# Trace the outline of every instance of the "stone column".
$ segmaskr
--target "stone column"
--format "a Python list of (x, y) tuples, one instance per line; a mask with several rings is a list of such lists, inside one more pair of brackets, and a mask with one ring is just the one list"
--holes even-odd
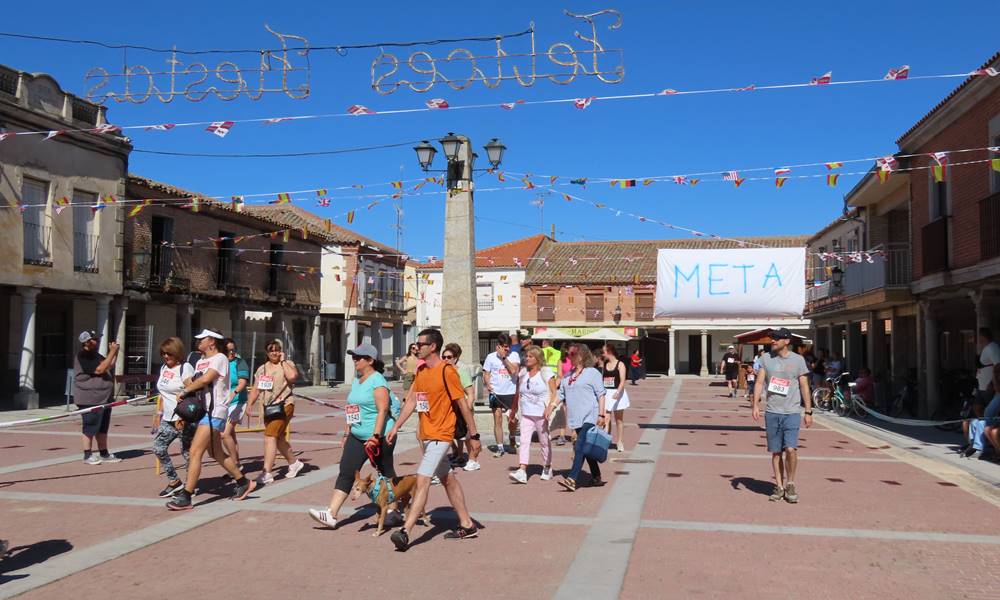
[(669, 361), (668, 376), (676, 376), (676, 367), (677, 363), (676, 356), (676, 334), (675, 330), (672, 326), (668, 331), (668, 357)]
[(478, 321), (474, 259), (476, 251), (474, 237), (475, 225), (471, 159), (473, 154), (469, 140), (459, 135), (461, 141), (457, 159), (464, 162), (462, 178), (453, 184), (457, 188), (448, 190), (445, 208), (443, 286), (441, 314), (441, 330), (445, 341), (458, 343), (463, 349), (463, 361), (467, 364), (479, 364)]
[(703, 329), (700, 333), (701, 339), (701, 367), (699, 372), (699, 376), (709, 376), (708, 359), (708, 331)]
[(321, 316), (317, 314), (312, 317), (313, 325), (311, 334), (309, 354), (309, 362), (312, 372), (312, 385), (321, 385), (323, 376), (322, 371), (322, 358), (320, 341), (321, 333)]
[(974, 306), (976, 318), (976, 336), (980, 327), (989, 327), (995, 336), (1000, 334), (997, 330), (997, 324), (994, 320), (991, 310), (993, 307), (990, 301), (991, 299), (984, 290), (968, 292)]
[[(17, 288), (21, 299), (22, 317), (21, 321), (22, 333), (21, 353), (19, 369), (18, 391), (15, 395), (14, 404), (17, 409), (34, 409), (39, 407), (39, 398), (35, 386), (35, 341), (37, 302), (37, 297), (42, 289), (31, 287)], [(78, 344), (73, 340), (75, 348)]]
[(101, 335), (99, 350), (100, 354), (107, 356), (110, 331), (109, 310), (112, 297), (108, 295), (96, 295), (97, 311), (97, 324), (96, 329), (97, 333)]
[(194, 350), (189, 346), (193, 343), (192, 319), (194, 308), (189, 299), (178, 300), (176, 305), (177, 317), (177, 326), (178, 336), (181, 340), (188, 351)]
[(923, 320), (924, 352), (926, 364), (924, 371), (924, 380), (921, 387), (925, 390), (925, 403), (922, 412), (923, 416), (931, 416), (939, 405), (940, 395), (938, 384), (940, 376), (940, 360), (938, 323), (930, 301), (921, 301), (920, 306)]
[[(121, 346), (115, 365), (115, 376), (125, 375), (126, 355), (129, 351), (138, 350), (126, 347), (126, 321), (128, 306), (128, 298), (124, 296), (120, 296), (117, 302), (117, 313), (116, 315), (117, 323), (115, 339)], [(121, 394), (123, 386), (116, 386), (116, 392)]]

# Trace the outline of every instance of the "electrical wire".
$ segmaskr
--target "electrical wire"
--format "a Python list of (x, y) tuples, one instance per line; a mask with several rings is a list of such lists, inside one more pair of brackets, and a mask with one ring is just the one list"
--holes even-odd
[(195, 153), (151, 150), (143, 149), (133, 149), (132, 153), (139, 153), (166, 156), (179, 157), (220, 158), (277, 158), (334, 155), (401, 147), (420, 143), (419, 140), (398, 143), (341, 149), (303, 152), (275, 153), (255, 153), (239, 154), (217, 153)]

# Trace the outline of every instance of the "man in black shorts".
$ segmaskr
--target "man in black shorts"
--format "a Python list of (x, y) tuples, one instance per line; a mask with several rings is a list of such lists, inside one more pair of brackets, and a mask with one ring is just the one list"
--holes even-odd
[[(501, 333), (498, 338), (495, 352), (489, 354), (484, 361), (483, 370), (484, 384), (489, 395), (490, 407), (494, 417), (494, 431), (496, 442), (496, 449), (493, 456), (498, 458), (503, 456), (504, 452), (503, 437), (503, 421), (504, 413), (509, 413), (515, 405), (515, 399), (517, 391), (517, 376), (520, 366), (519, 354), (510, 350), (510, 339), (507, 334)], [(509, 440), (512, 451), (516, 446), (513, 427), (508, 423)]]
[[(74, 360), (74, 373), (73, 396), (75, 405), (84, 408), (107, 404), (112, 401), (114, 390), (114, 366), (119, 350), (119, 345), (116, 341), (109, 344), (107, 357), (100, 354), (98, 350), (100, 335), (93, 331), (84, 331), (78, 337), (81, 347)], [(107, 436), (109, 430), (111, 414), (110, 407), (82, 414), (82, 441), (84, 463), (91, 465), (99, 465), (103, 463), (114, 463), (122, 461), (109, 451)], [(99, 455), (93, 455), (93, 443), (96, 437)]]
[(723, 372), (729, 388), (729, 396), (735, 399), (737, 392), (739, 368), (740, 364), (739, 356), (736, 352), (734, 346), (730, 345), (722, 358), (720, 365), (720, 372)]

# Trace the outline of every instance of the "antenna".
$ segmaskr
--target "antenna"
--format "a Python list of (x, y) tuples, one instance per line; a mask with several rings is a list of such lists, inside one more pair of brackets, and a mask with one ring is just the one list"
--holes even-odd
[[(396, 214), (396, 223), (394, 227), (396, 234), (396, 238), (395, 247), (398, 252), (402, 247), (403, 233), (404, 229), (403, 220), (402, 195), (400, 198), (393, 202), (393, 204)], [(403, 180), (404, 165), (402, 163), (399, 168), (400, 170), (400, 180)]]

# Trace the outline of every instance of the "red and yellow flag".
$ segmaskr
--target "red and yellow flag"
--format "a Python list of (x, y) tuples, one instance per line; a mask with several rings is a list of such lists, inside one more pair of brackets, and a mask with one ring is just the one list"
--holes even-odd
[(278, 205), (290, 203), (291, 199), (290, 194), (286, 193), (279, 193), (277, 196), (277, 200), (272, 203), (274, 204), (278, 204)]
[(891, 170), (878, 169), (878, 176), (881, 184), (887, 181), (891, 174)]
[(739, 178), (738, 178), (734, 180), (734, 184), (736, 188), (738, 188), (744, 183), (745, 179)]
[(694, 178), (695, 179), (690, 179), (689, 178), (688, 183), (690, 186), (694, 186), (697, 185), (700, 181), (700, 179)]
[(506, 180), (503, 171), (499, 171), (498, 173), (497, 171), (497, 177), (498, 181), (503, 182), (507, 181)]
[(828, 170), (831, 170), (839, 168), (843, 166), (843, 162), (829, 162), (825, 163), (825, 165)]
[(777, 177), (775, 180), (775, 186), (778, 188), (782, 188), (788, 178), (786, 177)]
[(282, 241), (286, 243), (289, 241), (290, 237), (291, 230), (284, 230), (282, 233)]
[(839, 178), (839, 174), (828, 174), (827, 177), (827, 185), (830, 187), (835, 187)]
[(933, 165), (932, 168), (933, 175), (936, 182), (943, 182), (945, 178), (946, 172), (946, 165)]
[(129, 212), (129, 217), (134, 217), (138, 215), (143, 209), (152, 204), (152, 200), (147, 199), (134, 206)]
[(391, 182), (392, 187), (396, 189), (402, 189), (402, 185), (403, 185), (402, 181), (395, 181)]
[(643, 185), (646, 186), (650, 185), (655, 182), (654, 181), (653, 179), (644, 179), (642, 182)]
[(554, 185), (558, 179), (558, 176), (550, 176), (550, 185)]
[(992, 169), (996, 171), (1000, 172), (1000, 158), (995, 158), (991, 160)]
[(321, 188), (316, 190), (316, 192), (317, 196), (321, 198), (327, 196), (329, 191), (325, 188)]
[(347, 213), (347, 223), (349, 224), (353, 223), (353, 222), (355, 215), (355, 211), (352, 210)]
[(111, 194), (107, 194), (103, 196), (103, 202), (106, 204), (116, 204), (116, 200), (114, 196)]

